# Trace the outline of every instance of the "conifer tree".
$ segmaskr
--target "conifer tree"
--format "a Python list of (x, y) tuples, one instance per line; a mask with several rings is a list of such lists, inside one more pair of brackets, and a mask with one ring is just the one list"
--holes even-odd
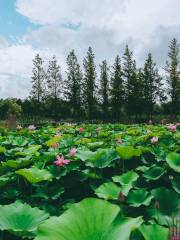
[(152, 55), (149, 53), (146, 61), (144, 66), (143, 73), (143, 89), (142, 93), (144, 96), (144, 110), (148, 115), (152, 119), (153, 107), (157, 100), (161, 100), (162, 98), (162, 89), (161, 91), (162, 83), (162, 79), (159, 74), (155, 63), (153, 62)]
[(43, 61), (39, 54), (38, 53), (35, 57), (35, 58), (33, 61), (32, 79), (32, 89), (30, 93), (30, 98), (34, 101), (37, 106), (36, 107), (38, 115), (40, 110), (40, 109), (42, 101), (43, 101), (45, 94), (45, 72), (43, 66)]
[(124, 90), (124, 86), (122, 72), (121, 65), (121, 61), (119, 56), (118, 55), (115, 59), (115, 60), (114, 64), (112, 68), (111, 79), (110, 95), (111, 101), (112, 115), (112, 119), (116, 121), (118, 121), (122, 112), (122, 109), (124, 101), (124, 94), (125, 94)]
[(96, 69), (94, 61), (94, 54), (91, 47), (90, 46), (87, 52), (87, 55), (84, 60), (83, 64), (84, 68), (84, 79), (83, 96), (84, 104), (87, 114), (88, 119), (91, 120), (95, 117), (95, 113), (96, 109), (95, 110), (96, 104), (96, 82)]
[(168, 85), (168, 93), (170, 97), (171, 105), (171, 111), (173, 114), (177, 114), (179, 110), (180, 113), (180, 110), (180, 68), (180, 55), (179, 57), (180, 48), (179, 44), (176, 38), (174, 38), (171, 42), (169, 47), (169, 51), (168, 55), (169, 59), (166, 63), (166, 67), (165, 69), (167, 73)]
[(62, 92), (62, 85), (63, 85), (62, 81), (62, 77), (60, 69), (60, 67), (57, 63), (56, 57), (54, 55), (51, 61), (49, 61), (49, 64), (47, 72), (47, 94), (48, 98), (52, 101), (51, 107), (53, 111), (53, 114), (56, 114), (58, 103), (59, 97), (60, 99), (60, 95)]
[(109, 68), (105, 59), (100, 66), (100, 95), (102, 102), (103, 119), (106, 120), (108, 119), (108, 115), (109, 99)]
[(136, 94), (135, 92), (136, 96), (136, 106), (137, 110), (136, 113), (139, 117), (138, 121), (139, 120), (140, 120), (142, 116), (146, 110), (145, 111), (145, 106), (144, 102), (146, 97), (145, 98), (144, 91), (144, 78), (143, 69), (141, 68), (140, 67), (137, 71), (137, 83)]
[(65, 82), (65, 89), (64, 93), (66, 98), (70, 104), (71, 110), (72, 108), (72, 113), (73, 117), (77, 118), (80, 117), (81, 109), (82, 100), (81, 102), (82, 92), (82, 72), (76, 56), (74, 50), (72, 50), (69, 54), (67, 58), (67, 67), (68, 65), (67, 72), (67, 78)]
[(130, 51), (128, 46), (126, 46), (125, 52), (123, 56), (123, 73), (125, 85), (125, 93), (126, 109), (129, 116), (129, 117), (133, 114), (137, 115), (138, 111), (138, 104), (137, 93), (136, 95), (138, 88), (138, 79), (137, 74), (136, 63), (134, 59), (133, 61), (133, 53)]

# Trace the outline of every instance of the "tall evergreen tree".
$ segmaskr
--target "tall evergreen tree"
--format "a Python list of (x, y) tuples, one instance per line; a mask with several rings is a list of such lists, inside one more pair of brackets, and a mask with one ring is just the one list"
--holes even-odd
[(87, 116), (89, 120), (93, 119), (95, 116), (94, 112), (97, 110), (95, 109), (96, 103), (96, 98), (95, 94), (96, 88), (96, 69), (94, 61), (94, 54), (91, 47), (90, 46), (87, 52), (87, 55), (84, 60), (83, 64), (84, 68), (84, 81), (83, 94), (83, 98), (85, 106), (87, 112)]
[(162, 92), (161, 88), (162, 84), (162, 79), (159, 74), (155, 63), (153, 62), (152, 55), (149, 53), (146, 61), (144, 66), (143, 73), (143, 89), (142, 93), (144, 97), (144, 112), (146, 112), (150, 118), (152, 118), (153, 108), (153, 107), (157, 100), (161, 100), (162, 96)]
[(47, 94), (48, 98), (52, 101), (51, 109), (53, 110), (53, 115), (56, 114), (58, 105), (58, 101), (62, 92), (62, 77), (60, 69), (60, 67), (57, 63), (56, 57), (54, 55), (51, 61), (49, 61), (49, 64), (47, 72)]
[(81, 99), (82, 95), (81, 91), (82, 85), (82, 72), (76, 56), (74, 50), (72, 50), (69, 54), (67, 58), (67, 67), (68, 65), (67, 74), (67, 79), (65, 82), (65, 89), (64, 93), (66, 98), (69, 102), (72, 109), (73, 118), (74, 117), (79, 117), (81, 112), (80, 110), (81, 108)]
[(134, 59), (133, 61), (133, 53), (130, 51), (128, 46), (126, 46), (124, 55), (123, 56), (123, 73), (125, 85), (125, 93), (126, 109), (129, 116), (129, 117), (133, 114), (135, 114), (137, 117), (138, 109), (138, 104), (137, 91), (139, 86), (138, 83), (139, 83), (137, 75), (136, 63)]
[(100, 95), (102, 102), (103, 118), (103, 119), (107, 120), (108, 118), (108, 114), (109, 98), (109, 68), (105, 59), (100, 66)]
[(141, 69), (140, 67), (137, 71), (137, 85), (136, 85), (137, 87), (135, 91), (137, 92), (135, 92), (136, 98), (136, 113), (139, 117), (140, 118), (136, 120), (141, 120), (142, 116), (142, 114), (143, 114), (145, 110), (144, 103), (144, 75), (142, 67)]
[(114, 66), (113, 64), (112, 70), (111, 79), (110, 96), (111, 100), (112, 116), (113, 120), (118, 121), (120, 118), (124, 101), (125, 96), (123, 95), (125, 94), (124, 90), (124, 86), (122, 72), (121, 65), (121, 61), (119, 56), (118, 55), (115, 59)]
[(42, 100), (43, 100), (45, 93), (45, 72), (43, 66), (43, 61), (39, 54), (38, 53), (35, 57), (35, 58), (33, 61), (32, 79), (32, 89), (30, 93), (30, 98), (35, 102), (37, 106), (36, 107), (38, 115), (40, 110)]
[(172, 113), (177, 114), (179, 109), (180, 109), (180, 67), (180, 55), (179, 57), (180, 48), (179, 44), (176, 38), (174, 38), (171, 42), (169, 47), (169, 51), (168, 55), (169, 59), (166, 63), (166, 67), (165, 69), (168, 75), (167, 77), (168, 79), (168, 91), (170, 98), (171, 103), (171, 107)]

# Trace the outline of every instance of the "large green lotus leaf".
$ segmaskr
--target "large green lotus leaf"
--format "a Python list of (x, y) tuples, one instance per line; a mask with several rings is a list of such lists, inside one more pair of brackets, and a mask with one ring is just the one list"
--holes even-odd
[(103, 142), (91, 142), (93, 143), (88, 143), (87, 145), (90, 149), (94, 150), (98, 148), (104, 144)]
[(116, 151), (112, 149), (98, 149), (96, 152), (80, 150), (76, 155), (79, 158), (83, 161), (85, 161), (86, 165), (88, 166), (102, 168), (106, 167), (114, 160), (118, 158)]
[(82, 138), (78, 140), (74, 143), (77, 145), (86, 145), (88, 143), (92, 142), (92, 140), (88, 138)]
[(121, 188), (117, 185), (115, 183), (109, 182), (110, 183), (105, 183), (100, 186), (95, 190), (95, 194), (99, 197), (107, 200), (110, 199), (118, 200), (118, 197), (121, 191)]
[(120, 215), (120, 208), (116, 205), (110, 203), (106, 201), (98, 199), (85, 199), (79, 203), (73, 205), (64, 214), (59, 217), (53, 217), (43, 223), (39, 226), (37, 236), (35, 240), (92, 240), (129, 240), (130, 235), (133, 230), (139, 227), (142, 223), (142, 217), (131, 219), (123, 219)]
[(134, 157), (138, 157), (141, 156), (142, 152), (140, 149), (135, 148), (131, 146), (118, 146), (116, 149), (116, 150), (118, 153), (118, 154), (120, 157), (121, 158), (125, 160), (128, 160)]
[(76, 152), (76, 157), (85, 162), (86, 161), (90, 160), (95, 154), (96, 153), (89, 150), (78, 150), (77, 154)]
[(150, 195), (149, 192), (144, 189), (137, 189), (139, 190), (134, 190), (132, 191), (128, 194), (127, 201), (129, 205), (134, 207), (138, 207), (142, 205), (148, 206), (149, 204), (150, 206), (151, 201), (153, 197), (153, 196)]
[(113, 181), (116, 182), (120, 183), (122, 185), (129, 185), (129, 184), (131, 185), (137, 180), (139, 176), (136, 172), (132, 171), (128, 171), (128, 172), (123, 174), (120, 176), (116, 176), (112, 177)]
[(147, 210), (148, 216), (151, 219), (155, 220), (155, 222), (162, 226), (168, 226), (166, 227), (173, 226), (174, 222), (173, 224), (174, 218), (173, 220), (172, 216), (169, 216), (162, 214), (161, 210), (155, 207), (155, 203), (154, 205), (149, 206)]
[(171, 216), (178, 213), (178, 208), (180, 205), (180, 199), (177, 193), (172, 190), (167, 189), (163, 187), (164, 188), (158, 188), (151, 191), (151, 193), (159, 204), (159, 209), (164, 215)]
[(135, 169), (138, 171), (143, 172), (143, 173), (149, 169), (150, 168), (144, 165), (142, 166), (140, 166)]
[(48, 152), (43, 152), (43, 154), (39, 156), (35, 156), (33, 157), (33, 161), (38, 162), (42, 162), (44, 165), (44, 161), (45, 163), (52, 162), (53, 162), (56, 157), (59, 153), (59, 151), (57, 151), (57, 152), (53, 150), (54, 151)]
[(38, 150), (42, 148), (42, 146), (40, 145), (32, 145), (30, 146), (26, 149), (24, 151), (25, 155), (28, 156), (39, 155), (39, 154)]
[(12, 142), (12, 145), (17, 146), (24, 146), (28, 144), (28, 140), (22, 137), (15, 137)]
[(48, 186), (49, 185), (42, 186), (37, 188), (36, 192), (37, 193), (33, 194), (33, 198), (38, 198), (48, 200), (53, 199), (51, 200), (55, 200), (59, 198), (64, 192), (64, 187), (60, 186), (56, 184), (55, 184)]
[(32, 161), (26, 158), (21, 158), (17, 160), (7, 160), (6, 162), (2, 162), (2, 166), (4, 167), (8, 167), (16, 169), (24, 167), (27, 167), (31, 162)]
[(171, 182), (172, 182), (173, 189), (178, 193), (180, 194), (180, 176), (176, 176)]
[(8, 176), (0, 176), (0, 187), (6, 186), (5, 185), (13, 180), (13, 179)]
[(175, 152), (171, 152), (173, 153), (169, 153), (166, 158), (166, 160), (169, 166), (175, 171), (179, 173), (180, 173), (180, 154), (179, 154)]
[(146, 225), (144, 224), (140, 226), (139, 230), (142, 234), (145, 240), (169, 240), (169, 229), (158, 225), (156, 224), (150, 225)]
[(154, 166), (150, 168), (146, 171), (145, 171), (143, 175), (146, 179), (151, 180), (156, 180), (160, 178), (165, 172), (164, 168), (156, 166)]
[(6, 148), (2, 146), (0, 146), (0, 154), (4, 154), (6, 152)]
[(133, 184), (139, 177), (139, 176), (136, 172), (132, 171), (128, 171), (130, 172), (125, 173), (120, 176), (116, 176), (112, 177), (113, 181), (121, 184), (122, 185), (121, 192), (126, 196), (128, 195), (129, 191), (133, 188)]
[(37, 226), (50, 216), (45, 212), (37, 208), (31, 208), (28, 204), (24, 204), (18, 201), (14, 203), (9, 205), (0, 206), (0, 228), (2, 231), (5, 230), (12, 232), (16, 235), (19, 236), (30, 236), (37, 230)]
[(44, 169), (39, 169), (35, 167), (31, 167), (33, 168), (23, 169), (21, 169), (16, 171), (16, 174), (20, 175), (27, 179), (30, 183), (38, 183), (44, 181), (51, 181), (51, 180), (53, 177), (53, 175), (48, 171)]
[(60, 136), (56, 136), (52, 138), (45, 143), (47, 146), (51, 147), (53, 143), (58, 143), (63, 137), (61, 134)]

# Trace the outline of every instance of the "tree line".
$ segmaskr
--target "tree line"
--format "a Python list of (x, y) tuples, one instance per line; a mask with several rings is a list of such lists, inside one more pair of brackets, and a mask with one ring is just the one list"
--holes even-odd
[(43, 59), (38, 53), (33, 61), (32, 80), (32, 89), (28, 98), (24, 100), (16, 100), (17, 104), (21, 105), (22, 109), (24, 115), (31, 115), (49, 117), (57, 120), (69, 118), (76, 120), (93, 120), (97, 119), (107, 121), (119, 121), (123, 118), (138, 121), (144, 117), (148, 119), (152, 119), (153, 114), (167, 114), (176, 115), (180, 114), (180, 45), (175, 37), (170, 43), (168, 55), (168, 59), (161, 74), (154, 61), (151, 53), (149, 53), (143, 66), (138, 68), (132, 52), (127, 45), (122, 58), (118, 55), (115, 57), (113, 65), (109, 66), (108, 62), (105, 60), (97, 67), (95, 63), (95, 56), (90, 46), (81, 66), (76, 55), (74, 49), (69, 53), (66, 60), (67, 68), (65, 76), (62, 76), (61, 68), (59, 65), (55, 56), (49, 61), (48, 67), (45, 71)]

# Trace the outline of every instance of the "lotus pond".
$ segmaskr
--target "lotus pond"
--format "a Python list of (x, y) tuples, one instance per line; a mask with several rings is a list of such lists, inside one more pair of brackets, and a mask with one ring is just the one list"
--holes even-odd
[(48, 126), (37, 128), (30, 126), (24, 129), (20, 126), (14, 131), (0, 128), (0, 240), (7, 240), (25, 239), (46, 240), (162, 240), (177, 239), (172, 237), (178, 236), (178, 220), (180, 213), (180, 125), (123, 125), (119, 124), (87, 125), (72, 125), (68, 124), (56, 127)]

